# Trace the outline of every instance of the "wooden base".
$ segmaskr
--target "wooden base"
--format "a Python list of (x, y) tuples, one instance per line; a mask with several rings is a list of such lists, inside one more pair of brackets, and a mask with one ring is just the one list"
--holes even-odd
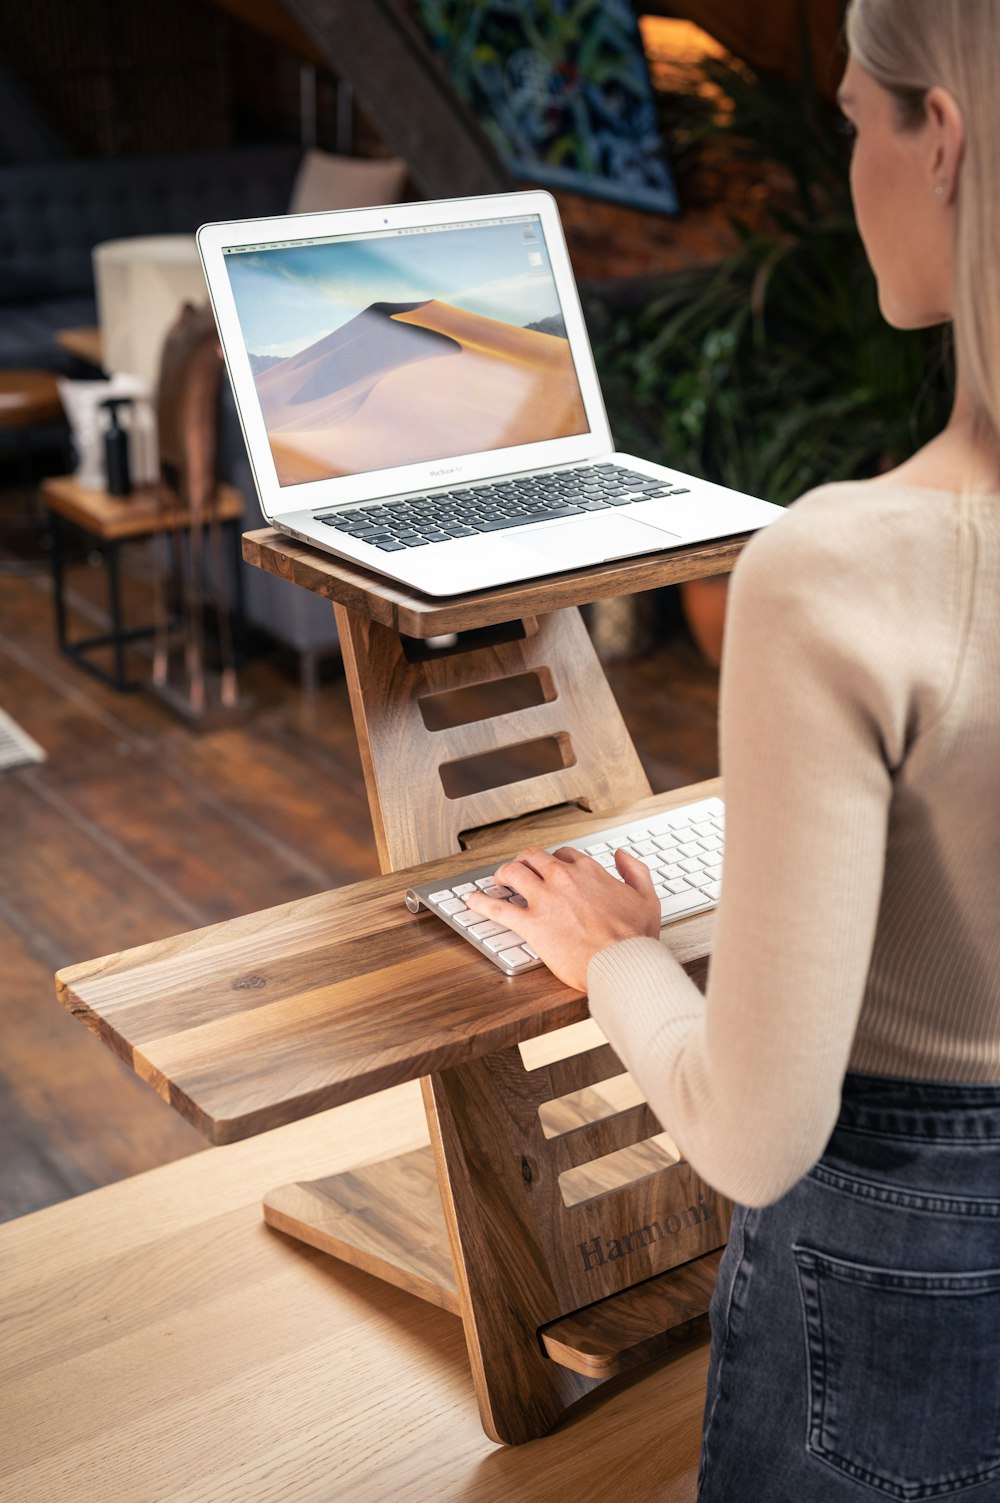
[[(283, 1186), (263, 1197), (266, 1224), (454, 1314), (462, 1313), (449, 1250), (447, 1227), (441, 1203), (432, 1150), (428, 1147), (323, 1179)], [(601, 1383), (665, 1354), (680, 1342), (702, 1333), (722, 1253), (716, 1250), (577, 1311), (539, 1330), (538, 1336), (547, 1358), (578, 1375)]]
[(460, 1310), (432, 1151), (428, 1147), (325, 1179), (287, 1185), (268, 1193), (263, 1199), (265, 1222), (270, 1226), (457, 1315)]
[[(439, 1072), (422, 1082), (432, 1147), (346, 1173), (273, 1191), (264, 1200), (267, 1224), (461, 1316), (483, 1427), (498, 1442), (517, 1445), (550, 1432), (567, 1409), (598, 1385), (660, 1355), (695, 1332), (709, 1306), (730, 1209), (682, 1160), (655, 1149), (659, 1125), (646, 1104), (622, 1104), (622, 1064), (591, 1023), (584, 1051), (528, 1066), (516, 1046)], [(617, 1183), (605, 1156), (633, 1152), (627, 1184)], [(585, 1199), (568, 1193), (565, 1175), (586, 1166)]]

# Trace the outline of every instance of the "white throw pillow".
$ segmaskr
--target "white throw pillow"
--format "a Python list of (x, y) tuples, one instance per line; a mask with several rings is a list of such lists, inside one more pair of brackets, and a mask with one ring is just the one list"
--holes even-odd
[(289, 207), (289, 213), (307, 213), (399, 203), (406, 175), (406, 164), (399, 158), (371, 159), (339, 156), (311, 148), (305, 153), (294, 184)]

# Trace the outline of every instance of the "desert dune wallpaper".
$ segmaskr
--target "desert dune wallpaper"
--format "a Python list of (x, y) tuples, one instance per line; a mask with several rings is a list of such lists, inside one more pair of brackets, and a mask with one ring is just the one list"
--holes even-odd
[(585, 412), (540, 227), (531, 221), (268, 249), (229, 258), (230, 276), (279, 483), (286, 485), (513, 446), (588, 431)]

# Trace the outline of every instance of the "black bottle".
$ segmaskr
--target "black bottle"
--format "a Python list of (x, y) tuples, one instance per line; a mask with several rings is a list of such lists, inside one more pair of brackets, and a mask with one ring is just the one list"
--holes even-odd
[(132, 488), (129, 462), (128, 433), (118, 425), (118, 408), (123, 405), (131, 405), (131, 399), (126, 397), (105, 399), (100, 405), (110, 410), (111, 417), (110, 424), (104, 435), (105, 453), (106, 487), (109, 494), (118, 497), (130, 496)]

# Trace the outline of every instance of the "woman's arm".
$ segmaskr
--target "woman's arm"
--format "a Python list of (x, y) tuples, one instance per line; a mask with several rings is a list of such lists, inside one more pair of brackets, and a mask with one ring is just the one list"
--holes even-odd
[(602, 950), (588, 967), (591, 1009), (693, 1166), (709, 1182), (744, 1204), (766, 1203), (782, 1195), (819, 1157), (832, 1130), (863, 995), (878, 914), (894, 771), (902, 762), (913, 726), (907, 688), (912, 679), (913, 587), (894, 541), (892, 520), (851, 500), (819, 498), (753, 540), (735, 573), (729, 609), (721, 700), (721, 751), (726, 809), (724, 876), (706, 1003), (662, 944), (639, 938)]

